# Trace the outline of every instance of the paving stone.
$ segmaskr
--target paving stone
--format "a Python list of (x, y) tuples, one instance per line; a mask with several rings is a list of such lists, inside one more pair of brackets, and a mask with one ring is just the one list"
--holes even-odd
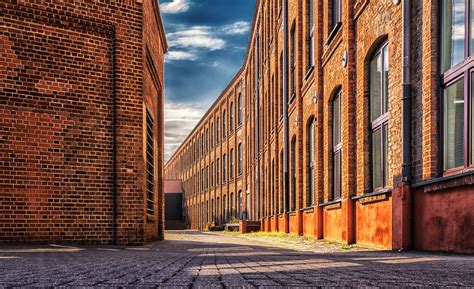
[[(78, 252), (61, 252), (35, 253), (31, 250), (21, 253), (16, 253), (6, 250), (0, 250), (0, 257), (16, 257), (14, 258), (0, 258), (0, 287), (57, 287), (64, 288), (77, 287), (134, 288), (272, 288), (285, 286), (292, 287), (372, 287), (427, 287), (474, 287), (474, 256), (468, 256), (426, 253), (421, 252), (359, 251), (338, 252), (336, 246), (320, 242), (321, 251), (303, 252), (288, 248), (274, 247), (270, 244), (235, 236), (185, 231), (187, 232), (168, 232), (166, 241), (153, 243), (146, 252), (119, 247), (113, 248), (82, 247)], [(8, 249), (8, 246), (2, 245), (0, 249)], [(34, 249), (34, 245), (24, 247)]]

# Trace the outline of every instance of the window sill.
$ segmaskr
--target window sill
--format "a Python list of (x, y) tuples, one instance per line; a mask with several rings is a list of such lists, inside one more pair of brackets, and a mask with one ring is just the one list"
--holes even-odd
[(328, 210), (341, 208), (342, 204), (342, 198), (340, 198), (338, 199), (317, 205), (320, 207), (324, 207)]
[(417, 189), (422, 188), (425, 193), (437, 192), (437, 191), (459, 187), (461, 186), (470, 185), (474, 184), (474, 169), (467, 169), (469, 170), (464, 170), (456, 174), (452, 174), (441, 177), (431, 179), (412, 184), (411, 188)]
[(291, 211), (287, 213), (289, 216), (296, 216), (296, 211)]
[(305, 213), (312, 213), (314, 212), (314, 208), (315, 208), (313, 204), (312, 206), (311, 206), (304, 208), (303, 208), (299, 210)]
[(331, 32), (330, 32), (328, 37), (325, 43), (323, 43), (327, 46), (330, 45), (330, 44), (335, 37), (336, 34), (338, 33), (342, 26), (342, 22), (338, 22), (334, 27)]
[(362, 204), (377, 202), (386, 200), (391, 193), (392, 193), (392, 189), (386, 188), (388, 189), (384, 189), (370, 193), (365, 194), (351, 197), (351, 200), (357, 200)]
[(304, 79), (307, 80), (309, 79), (312, 74), (314, 70), (314, 65), (310, 67), (306, 73)]

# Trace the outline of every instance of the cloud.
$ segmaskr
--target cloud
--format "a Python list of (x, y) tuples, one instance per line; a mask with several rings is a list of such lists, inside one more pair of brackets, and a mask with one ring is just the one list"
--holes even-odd
[(226, 41), (216, 36), (211, 27), (207, 26), (191, 26), (193, 27), (184, 28), (175, 32), (169, 33), (167, 35), (169, 45), (172, 47), (174, 46), (183, 48), (204, 48), (212, 51), (217, 50), (223, 49), (225, 47)]
[(250, 23), (245, 21), (239, 21), (232, 24), (224, 25), (221, 29), (222, 32), (228, 35), (242, 35), (250, 31)]
[(165, 161), (168, 161), (174, 152), (189, 134), (205, 113), (205, 111), (200, 105), (184, 104), (167, 101), (164, 106), (165, 116)]
[(182, 61), (180, 60), (194, 61), (197, 59), (197, 55), (196, 54), (192, 52), (182, 51), (168, 51), (168, 52), (166, 56), (166, 60), (167, 62), (172, 61)]
[(171, 2), (167, 2), (160, 5), (160, 8), (161, 12), (165, 13), (172, 14), (182, 13), (188, 11), (190, 7), (190, 3), (186, 0), (172, 0)]

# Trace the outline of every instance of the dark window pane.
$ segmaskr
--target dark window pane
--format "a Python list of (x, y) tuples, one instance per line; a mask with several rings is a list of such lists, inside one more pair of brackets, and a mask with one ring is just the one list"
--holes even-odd
[(463, 61), (465, 57), (464, 47), (465, 45), (465, 28), (466, 0), (443, 0), (442, 3), (442, 70), (443, 72), (448, 70), (457, 64)]
[(371, 121), (377, 120), (376, 119), (381, 116), (381, 103), (382, 97), (381, 98), (382, 91), (381, 93), (382, 70), (382, 59), (380, 53), (370, 62), (370, 99)]
[(462, 79), (444, 90), (444, 169), (446, 170), (463, 166), (464, 162), (464, 80)]
[(388, 176), (388, 124), (385, 124), (383, 127), (383, 156), (383, 164), (384, 170), (383, 187), (385, 187), (387, 186)]
[(471, 103), (471, 115), (470, 113), (471, 121), (471, 139), (470, 143), (471, 155), (471, 165), (474, 164), (474, 73), (472, 73), (471, 76), (471, 91), (470, 95)]
[(382, 175), (383, 177), (382, 158), (382, 130), (378, 129), (372, 133), (372, 185), (374, 190), (383, 187), (383, 182)]
[(333, 176), (334, 180), (333, 181), (334, 185), (333, 192), (333, 199), (338, 199), (341, 195), (341, 153), (340, 151), (334, 154), (334, 171)]
[(335, 99), (333, 103), (333, 146), (334, 146), (341, 143), (341, 97), (340, 92), (335, 98)]
[(388, 45), (384, 47), (383, 52), (383, 109), (382, 113), (384, 114), (389, 111), (388, 110), (388, 87), (389, 67), (389, 62)]

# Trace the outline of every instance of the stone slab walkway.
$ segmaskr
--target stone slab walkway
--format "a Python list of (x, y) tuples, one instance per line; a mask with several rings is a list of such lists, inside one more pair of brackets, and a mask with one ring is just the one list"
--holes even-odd
[[(331, 243), (327, 246), (321, 243), (321, 250), (304, 251), (274, 246), (270, 243), (231, 235), (187, 231), (185, 232), (167, 232), (167, 241), (140, 247), (99, 247), (35, 246), (0, 246), (0, 287), (43, 287), (48, 286), (67, 287), (78, 286), (144, 288), (164, 287), (187, 288), (234, 288), (279, 287), (352, 286), (415, 286), (419, 287), (436, 286), (474, 286), (474, 256), (467, 256), (411, 252), (391, 252), (368, 250), (349, 250), (342, 252)], [(328, 248), (335, 248), (332, 253)]]

